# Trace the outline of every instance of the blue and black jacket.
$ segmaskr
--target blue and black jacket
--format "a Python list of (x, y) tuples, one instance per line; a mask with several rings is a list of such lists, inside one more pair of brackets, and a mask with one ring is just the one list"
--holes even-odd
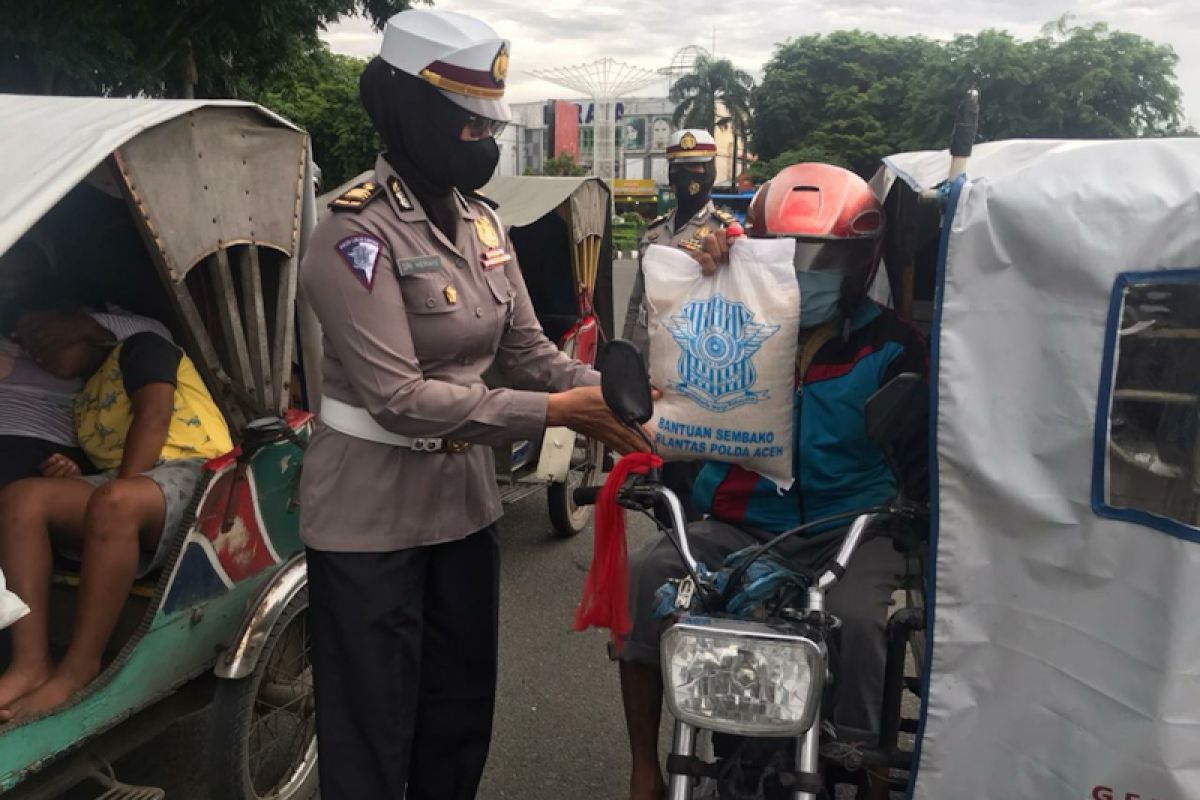
[[(865, 299), (853, 316), (848, 337), (835, 336), (820, 347), (794, 392), (793, 433), (794, 484), (782, 495), (771, 481), (741, 467), (717, 462), (705, 463), (693, 487), (693, 500), (698, 510), (720, 520), (773, 532), (782, 532), (808, 522), (886, 502), (896, 494), (896, 482), (879, 447), (866, 436), (864, 403), (883, 385), (900, 373), (913, 372), (928, 376), (928, 348), (920, 334), (891, 311)], [(906, 485), (911, 470), (919, 483), (924, 477), (927, 443), (924, 430), (911, 436), (911, 452), (903, 457)], [(907, 494), (922, 491), (905, 486)], [(843, 521), (825, 527), (847, 524)]]

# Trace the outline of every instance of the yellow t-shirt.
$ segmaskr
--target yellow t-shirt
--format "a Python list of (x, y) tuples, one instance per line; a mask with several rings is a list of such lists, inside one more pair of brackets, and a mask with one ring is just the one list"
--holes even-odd
[[(133, 419), (132, 403), (127, 388), (131, 375), (136, 372), (135, 389), (150, 382), (171, 380), (172, 354), (179, 359), (174, 371), (174, 409), (160, 461), (216, 457), (232, 451), (233, 444), (225, 421), (191, 360), (174, 345), (154, 333), (141, 333), (118, 345), (86, 383), (76, 399), (74, 413), (77, 436), (82, 448), (94, 465), (101, 470), (115, 469), (121, 464), (126, 438)], [(147, 354), (153, 362), (149, 364), (133, 359)], [(127, 347), (131, 348), (124, 363), (122, 357)], [(173, 354), (164, 347), (176, 348)]]

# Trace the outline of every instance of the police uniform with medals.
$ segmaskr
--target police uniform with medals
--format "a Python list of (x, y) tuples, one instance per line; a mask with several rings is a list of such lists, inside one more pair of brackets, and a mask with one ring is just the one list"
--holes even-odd
[[(599, 374), (561, 353), (541, 332), (505, 228), (492, 208), (470, 192), (456, 189), (422, 205), (414, 153), (403, 159), (381, 131), (389, 152), (378, 158), (372, 179), (350, 189), (331, 203), (332, 212), (313, 233), (301, 271), (302, 291), (322, 323), (324, 346), (321, 422), (306, 455), (301, 487), (301, 535), (307, 546), (322, 796), (327, 800), (406, 797), (410, 800), (467, 800), (474, 797), (488, 751), (496, 680), (498, 557), (494, 524), (502, 514), (491, 447), (542, 436), (550, 392), (598, 383)], [(435, 112), (502, 122), (510, 117), (502, 99), (509, 45), (479, 20), (449, 12), (412, 9), (394, 16), (386, 26), (380, 61), (364, 72), (363, 103), (368, 106), (370, 79), (386, 83), (374, 94), (394, 103), (391, 83), (433, 103)], [(377, 130), (393, 111), (400, 124), (432, 125), (420, 109), (370, 109)], [(488, 388), (482, 376), (494, 363), (516, 388)], [(417, 140), (392, 135), (397, 151)], [(448, 140), (447, 171), (459, 168)], [(401, 132), (420, 138), (423, 128)]]
[[(623, 336), (635, 344), (645, 357), (649, 358), (648, 311), (644, 301), (645, 286), (641, 260), (650, 245), (676, 246), (689, 251), (698, 251), (708, 235), (737, 221), (732, 215), (716, 208), (709, 197), (715, 174), (716, 143), (708, 131), (684, 129), (674, 133), (667, 149), (667, 156), (672, 166), (672, 186), (676, 194), (678, 205), (675, 209), (651, 222), (639, 242), (639, 263), (627, 308)], [(688, 518), (694, 520), (699, 518), (691, 501), (691, 488), (702, 462), (672, 462), (664, 466), (663, 473), (664, 483), (674, 491), (683, 504)], [(684, 164), (706, 164), (705, 176), (675, 167)], [(665, 525), (671, 522), (665, 512), (660, 512), (660, 519)], [(689, 216), (680, 219), (681, 210)]]
[[(678, 247), (691, 251), (699, 250), (706, 236), (737, 221), (727, 212), (716, 208), (709, 197), (712, 185), (711, 178), (705, 186), (702, 176), (684, 172), (677, 172), (681, 179), (672, 181), (679, 205), (668, 213), (653, 220), (648, 226), (639, 243), (638, 255), (639, 263), (627, 308), (622, 338), (632, 341), (647, 358), (649, 351), (647, 310), (644, 303), (644, 277), (641, 266), (641, 260), (647, 248), (653, 244)], [(712, 135), (705, 130), (676, 130), (665, 153), (671, 164), (703, 164), (715, 166), (716, 145)], [(688, 192), (697, 189), (691, 203), (688, 203)], [(690, 215), (685, 219), (680, 219), (680, 208)]]

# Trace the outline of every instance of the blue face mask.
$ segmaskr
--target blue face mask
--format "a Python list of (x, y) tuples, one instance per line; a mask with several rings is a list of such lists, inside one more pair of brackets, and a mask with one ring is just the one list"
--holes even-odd
[(831, 320), (837, 314), (843, 276), (840, 270), (831, 271), (800, 271), (796, 273), (800, 291), (801, 308), (799, 324), (801, 328), (809, 328)]

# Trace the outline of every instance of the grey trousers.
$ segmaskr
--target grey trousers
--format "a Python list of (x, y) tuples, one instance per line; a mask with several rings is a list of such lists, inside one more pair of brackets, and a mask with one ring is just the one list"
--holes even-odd
[[(837, 701), (834, 719), (844, 738), (875, 737), (879, 733), (886, 652), (886, 621), (894, 592), (899, 588), (905, 565), (903, 556), (896, 552), (890, 540), (879, 538), (859, 547), (844, 577), (825, 598), (829, 612), (839, 617), (843, 623), (839, 664)], [(659, 639), (665, 623), (655, 618), (655, 591), (669, 579), (680, 578), (686, 571), (674, 546), (665, 536), (630, 556), (630, 610), (633, 627), (618, 658), (627, 662), (659, 664)], [(689, 542), (694, 558), (713, 570), (731, 553), (762, 541), (753, 535), (733, 526), (710, 519), (689, 526)]]

